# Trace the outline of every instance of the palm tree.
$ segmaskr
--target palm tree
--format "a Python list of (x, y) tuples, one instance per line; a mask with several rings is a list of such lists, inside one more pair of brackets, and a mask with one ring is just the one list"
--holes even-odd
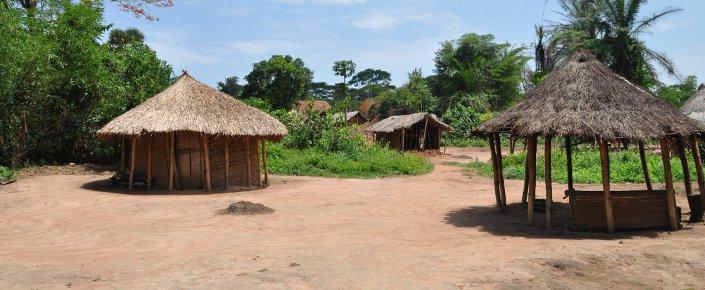
[(129, 28), (125, 30), (117, 29), (111, 30), (108, 41), (109, 46), (114, 49), (121, 49), (126, 47), (127, 45), (137, 43), (143, 43), (145, 38), (142, 32), (135, 28)]

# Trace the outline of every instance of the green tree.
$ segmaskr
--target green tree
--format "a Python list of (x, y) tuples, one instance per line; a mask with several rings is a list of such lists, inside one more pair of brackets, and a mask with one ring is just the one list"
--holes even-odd
[(391, 74), (383, 70), (375, 69), (366, 69), (359, 72), (352, 77), (348, 84), (358, 87), (375, 84), (386, 86), (390, 85), (391, 81)]
[(409, 74), (409, 78), (406, 84), (397, 89), (391, 89), (381, 93), (377, 98), (372, 110), (374, 115), (384, 118), (394, 115), (406, 114), (418, 112), (434, 112), (438, 105), (438, 99), (432, 94), (425, 78), (423, 77), (420, 69), (416, 69)]
[(685, 78), (683, 82), (677, 84), (666, 86), (661, 86), (658, 88), (656, 93), (663, 99), (674, 107), (679, 109), (683, 104), (683, 103), (697, 92), (698, 88), (698, 81), (696, 76), (690, 75)]
[(341, 101), (344, 109), (346, 115), (350, 105), (349, 94), (347, 84), (347, 78), (352, 76), (355, 72), (356, 68), (356, 64), (351, 60), (343, 60), (334, 62), (333, 69), (335, 75), (343, 77), (343, 82), (338, 85), (336, 91), (338, 96)]
[[(440, 97), (440, 108), (439, 113), (443, 113), (453, 106), (457, 101), (474, 101), (466, 97), (485, 95), (490, 96), (486, 99), (487, 104), (482, 106), (495, 111), (502, 110), (521, 98), (520, 85), (523, 80), (522, 75), (528, 59), (523, 53), (523, 47), (514, 47), (508, 43), (496, 43), (493, 35), (482, 35), (469, 33), (456, 40), (443, 42), (434, 59), (436, 76), (432, 81), (434, 87), (433, 91)], [(486, 100), (473, 100), (477, 102)]]
[(229, 95), (235, 98), (240, 98), (242, 94), (244, 87), (238, 83), (239, 81), (238, 76), (231, 76), (226, 78), (223, 82), (218, 82), (217, 87), (220, 91)]
[(253, 69), (245, 78), (247, 82), (245, 86), (242, 94), (244, 98), (249, 98), (256, 97), (268, 100), (272, 105), (274, 109), (291, 109), (297, 100), (307, 99), (310, 85), (313, 78), (313, 72), (305, 66), (303, 60), (286, 55), (274, 55), (269, 60), (265, 60), (254, 64)]
[(125, 30), (118, 29), (114, 29), (110, 31), (108, 40), (107, 42), (110, 47), (114, 49), (122, 49), (126, 46), (132, 44), (142, 44), (144, 41), (144, 34), (136, 28), (129, 28)]

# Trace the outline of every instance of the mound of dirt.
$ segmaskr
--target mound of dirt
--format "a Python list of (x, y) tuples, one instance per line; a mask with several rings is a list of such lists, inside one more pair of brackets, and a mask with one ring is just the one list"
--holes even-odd
[(229, 205), (227, 208), (222, 211), (223, 214), (242, 215), (253, 215), (268, 214), (273, 212), (274, 210), (270, 208), (258, 203), (254, 203), (247, 201), (239, 201)]

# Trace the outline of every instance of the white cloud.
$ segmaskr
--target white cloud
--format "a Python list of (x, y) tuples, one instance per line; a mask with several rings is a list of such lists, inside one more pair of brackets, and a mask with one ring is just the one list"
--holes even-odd
[(676, 28), (685, 27), (689, 25), (692, 21), (690, 20), (683, 20), (681, 21), (662, 21), (655, 24), (654, 28), (655, 28), (657, 32), (665, 32), (670, 31)]
[(300, 46), (292, 42), (287, 41), (273, 40), (257, 40), (253, 41), (235, 41), (229, 42), (226, 46), (226, 50), (233, 51), (239, 53), (250, 55), (269, 55), (277, 53), (282, 53), (300, 48)]
[(160, 58), (165, 59), (168, 63), (172, 64), (176, 67), (187, 67), (191, 64), (210, 64), (218, 62), (219, 58), (211, 54), (205, 53), (201, 50), (195, 49), (187, 45), (191, 42), (188, 33), (182, 30), (172, 29), (164, 29), (160, 30), (145, 30), (147, 44), (156, 51)]
[(457, 16), (451, 12), (434, 12), (418, 11), (420, 8), (410, 8), (384, 13), (377, 12), (361, 16), (351, 21), (352, 25), (361, 29), (366, 29), (378, 32), (388, 31), (403, 24), (413, 22), (426, 24), (428, 26), (439, 26), (444, 29), (457, 27), (461, 22)]
[(315, 4), (336, 5), (350, 5), (357, 4), (366, 3), (366, 0), (277, 0), (277, 2), (288, 4), (293, 4), (297, 5), (306, 4)]
[(360, 18), (353, 21), (352, 24), (356, 27), (363, 29), (367, 29), (375, 31), (384, 31), (388, 30), (401, 23), (400, 19), (396, 17), (390, 15), (378, 14), (371, 14), (373, 15), (364, 16)]

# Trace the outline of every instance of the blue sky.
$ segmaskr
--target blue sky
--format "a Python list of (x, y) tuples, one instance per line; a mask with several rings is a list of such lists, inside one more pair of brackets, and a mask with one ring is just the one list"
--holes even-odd
[[(147, 43), (178, 72), (184, 69), (197, 78), (211, 85), (231, 75), (242, 77), (250, 72), (253, 63), (268, 58), (274, 54), (287, 54), (301, 58), (315, 73), (314, 80), (334, 83), (341, 80), (330, 71), (334, 60), (351, 59), (357, 63), (358, 71), (367, 68), (383, 69), (392, 73), (393, 83), (399, 85), (406, 81), (408, 72), (420, 67), (426, 75), (433, 72), (433, 56), (441, 41), (455, 39), (466, 33), (492, 33), (498, 41), (529, 46), (534, 40), (534, 25), (543, 21), (560, 19), (555, 0), (307, 0), (174, 0), (174, 7), (150, 10), (160, 21), (138, 19), (120, 9), (113, 3), (106, 3), (106, 21), (118, 28), (137, 27), (145, 33)], [(701, 82), (705, 80), (705, 0), (651, 0), (643, 13), (650, 13), (666, 7), (677, 7), (685, 10), (660, 22), (644, 39), (649, 47), (665, 52), (673, 59), (682, 75), (695, 74)], [(666, 82), (673, 82), (677, 79), (663, 77)]]

